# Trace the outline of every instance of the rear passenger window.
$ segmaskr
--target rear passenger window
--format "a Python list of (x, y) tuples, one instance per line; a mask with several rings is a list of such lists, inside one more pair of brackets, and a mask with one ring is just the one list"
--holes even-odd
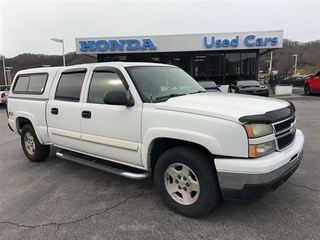
[(28, 91), (31, 92), (43, 92), (45, 83), (46, 83), (46, 77), (45, 77), (42, 75), (32, 75), (30, 78), (29, 86), (28, 87)]
[(104, 94), (108, 91), (125, 91), (125, 88), (120, 78), (117, 74), (113, 72), (106, 71), (104, 72), (94, 72), (90, 85), (88, 100), (88, 103), (104, 103), (103, 98), (104, 100)]
[(31, 74), (29, 75), (24, 75), (18, 76), (17, 80), (15, 81), (15, 85), (13, 91), (14, 93), (27, 94), (42, 94), (44, 91), (48, 76), (48, 74)]
[(57, 88), (55, 98), (56, 100), (71, 101), (78, 101), (80, 100), (80, 96), (83, 83), (86, 72), (69, 72), (67, 73), (62, 73)]

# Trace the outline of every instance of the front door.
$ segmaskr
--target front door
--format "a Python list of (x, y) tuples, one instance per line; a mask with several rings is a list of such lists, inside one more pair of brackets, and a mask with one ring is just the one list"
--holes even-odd
[(316, 73), (316, 76), (315, 74), (313, 81), (314, 81), (313, 85), (314, 83), (314, 89), (312, 90), (319, 92), (320, 92), (320, 71)]
[(141, 166), (140, 156), (141, 130), (141, 115), (142, 109), (141, 104), (138, 103), (131, 107), (119, 105), (109, 105), (104, 103), (103, 99), (106, 92), (115, 90), (122, 91), (126, 91), (122, 81), (124, 78), (121, 72), (112, 68), (104, 68), (103, 70), (93, 71), (87, 96), (81, 108), (82, 115), (81, 120), (82, 136), (81, 136), (85, 152), (95, 156), (100, 157), (117, 162), (124, 162), (129, 165), (134, 166)]

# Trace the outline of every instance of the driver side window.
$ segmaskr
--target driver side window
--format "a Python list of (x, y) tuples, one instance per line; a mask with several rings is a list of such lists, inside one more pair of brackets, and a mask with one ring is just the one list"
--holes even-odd
[(102, 104), (104, 103), (103, 99), (106, 92), (111, 91), (125, 91), (125, 88), (120, 78), (116, 73), (110, 71), (106, 71), (104, 72), (94, 72), (91, 81), (89, 89), (88, 99), (87, 103), (97, 103)]

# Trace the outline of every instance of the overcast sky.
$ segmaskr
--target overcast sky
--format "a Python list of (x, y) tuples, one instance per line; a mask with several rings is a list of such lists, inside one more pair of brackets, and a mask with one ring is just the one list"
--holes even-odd
[(1, 23), (0, 30), (0, 53), (6, 57), (11, 58), (24, 53), (62, 55), (62, 45), (49, 39), (56, 38), (64, 39), (65, 45), (65, 53), (76, 51), (75, 38), (104, 37), (139, 36), (182, 34), (245, 32), (283, 30), (285, 39), (304, 42), (320, 40), (320, 0), (271, 0), (267, 1), (259, 0), (209, 0), (205, 1), (199, 0), (143, 0), (119, 0), (115, 1), (107, 0), (94, 1), (86, 0), (81, 1), (71, 0), (44, 0), (40, 1), (20, 0), (0, 0), (0, 19)]

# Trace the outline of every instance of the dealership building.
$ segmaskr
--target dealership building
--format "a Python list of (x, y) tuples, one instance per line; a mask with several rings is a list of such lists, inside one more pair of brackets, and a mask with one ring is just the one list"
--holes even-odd
[(196, 79), (211, 79), (220, 84), (227, 84), (238, 79), (258, 79), (259, 69), (259, 58), (260, 56), (283, 46), (283, 30), (279, 31), (248, 32), (232, 33), (220, 33), (177, 35), (135, 36), (113, 37), (76, 38), (76, 54), (84, 54), (96, 56), (98, 62), (122, 61), (145, 62), (152, 62), (176, 65), (184, 70)]

